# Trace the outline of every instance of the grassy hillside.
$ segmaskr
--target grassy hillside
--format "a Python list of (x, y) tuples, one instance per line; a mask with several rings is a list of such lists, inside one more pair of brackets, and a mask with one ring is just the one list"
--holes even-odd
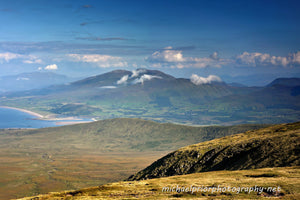
[[(198, 173), (187, 175), (168, 177), (138, 181), (120, 182), (112, 183), (97, 187), (89, 188), (73, 191), (57, 192), (25, 198), (21, 200), (30, 200), (34, 199), (45, 200), (49, 199), (54, 200), (84, 200), (113, 199), (267, 199), (278, 199), (278, 197), (286, 199), (300, 199), (300, 171), (299, 167), (284, 167), (282, 168), (269, 168), (248, 170), (232, 171), (222, 171)], [(229, 187), (232, 188), (223, 192), (214, 191), (207, 189), (214, 187), (216, 191), (219, 188)], [(176, 192), (177, 184), (180, 189), (184, 188), (190, 190), (191, 186), (195, 189), (187, 192)], [(174, 186), (175, 191), (166, 191), (166, 187), (173, 188)], [(254, 191), (246, 190), (246, 188), (253, 188)]]
[(190, 126), (161, 123), (138, 119), (129, 119), (123, 118), (121, 119), (111, 119), (88, 123), (68, 126), (48, 128), (16, 131), (3, 130), (0, 132), (2, 138), (6, 138), (8, 142), (1, 144), (16, 148), (20, 145), (24, 148), (41, 148), (58, 149), (65, 148), (88, 149), (95, 149), (102, 152), (139, 151), (155, 150), (156, 151), (167, 151), (174, 150), (180, 147), (229, 135), (260, 128), (267, 125), (247, 125), (225, 126), (194, 127)]
[(278, 125), (258, 130), (248, 132), (236, 135), (230, 136), (185, 147), (173, 152), (158, 160), (148, 167), (128, 179), (130, 180), (137, 180), (169, 176), (219, 170), (235, 170), (259, 168), (269, 167), (300, 166), (300, 122), (297, 123)]
[(296, 123), (276, 125), (262, 129), (249, 131), (239, 134), (225, 137), (184, 147), (158, 160), (144, 170), (129, 178), (130, 181), (117, 182), (95, 187), (71, 191), (57, 192), (25, 198), (21, 200), (38, 199), (42, 200), (51, 199), (67, 199), (72, 200), (87, 199), (91, 200), (96, 199), (187, 199), (261, 199), (267, 198), (300, 199), (300, 160), (299, 156), (300, 134), (300, 122)]
[(170, 124), (165, 124), (137, 119), (111, 119), (84, 124), (80, 124), (61, 127), (57, 127), (40, 129), (18, 130), (0, 130), (0, 199), (3, 200), (25, 196), (29, 196), (52, 191), (57, 191), (75, 189), (103, 184), (115, 181), (123, 180), (132, 174), (142, 169), (169, 152), (184, 146), (208, 140), (215, 138), (260, 128), (266, 126), (258, 125), (245, 125), (222, 127), (218, 126), (206, 127), (194, 127)]

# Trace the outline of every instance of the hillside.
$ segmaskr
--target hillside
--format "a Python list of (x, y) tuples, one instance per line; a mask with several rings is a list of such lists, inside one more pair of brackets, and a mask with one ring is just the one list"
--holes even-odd
[(25, 196), (29, 196), (52, 191), (57, 191), (75, 189), (103, 184), (111, 182), (123, 180), (132, 174), (144, 168), (164, 155), (181, 147), (192, 144), (212, 139), (259, 128), (267, 126), (265, 125), (243, 125), (222, 127), (218, 126), (204, 127), (194, 127), (171, 124), (165, 124), (138, 119), (111, 119), (96, 122), (49, 128), (21, 130), (15, 129), (7, 130), (0, 130), (0, 199), (19, 198)]
[(280, 78), (276, 79), (266, 86), (272, 87), (273, 86), (279, 85), (283, 86), (287, 86), (291, 87), (298, 86), (300, 85), (300, 78)]
[[(188, 198), (207, 199), (213, 199), (217, 198), (226, 199), (258, 199), (266, 197), (282, 197), (285, 199), (298, 199), (300, 196), (300, 179), (299, 156), (300, 132), (300, 122), (295, 123), (276, 125), (258, 130), (254, 130), (201, 143), (188, 146), (171, 153), (155, 162), (150, 166), (131, 177), (127, 181), (112, 183), (100, 186), (70, 191), (56, 192), (24, 198), (21, 200), (38, 199), (68, 199), (72, 200), (81, 199), (161, 199), (171, 198), (182, 199)], [(227, 188), (227, 190), (210, 192), (207, 188)], [(178, 192), (176, 188), (182, 189), (184, 187), (183, 191)], [(199, 190), (192, 192), (191, 187)], [(250, 189), (261, 188), (251, 192)], [(188, 191), (184, 190), (189, 187)]]
[(299, 153), (300, 149), (300, 122), (297, 123), (278, 125), (259, 130), (251, 131), (236, 135), (230, 136), (185, 147), (173, 152), (158, 160), (143, 170), (128, 178), (128, 180), (138, 180), (155, 178), (178, 175), (209, 171), (228, 170), (238, 170), (271, 167), (300, 166), (300, 160)]
[[(45, 148), (47, 147), (53, 149), (61, 148), (61, 146), (79, 149), (91, 148), (106, 152), (110, 151), (120, 151), (124, 150), (129, 151), (145, 151), (149, 150), (162, 151), (166, 151), (174, 150), (185, 145), (192, 144), (242, 132), (248, 130), (257, 129), (268, 125), (250, 125), (222, 126), (194, 127), (190, 126), (154, 122), (140, 119), (130, 119), (122, 118), (120, 119), (114, 119), (102, 120), (95, 122), (66, 126), (27, 130), (16, 130), (12, 131), (8, 130), (0, 130), (1, 137), (13, 138), (11, 143), (2, 145), (16, 146), (21, 145), (24, 147)], [(18, 137), (18, 140), (14, 141), (14, 137)]]
[[(248, 170), (232, 171), (221, 171), (198, 173), (193, 174), (136, 181), (131, 181), (117, 182), (95, 187), (71, 191), (57, 192), (18, 199), (21, 200), (31, 200), (35, 199), (44, 200), (97, 200), (102, 199), (106, 200), (115, 199), (196, 199), (265, 199), (282, 198), (291, 200), (300, 198), (300, 171), (299, 167), (283, 167), (281, 168), (269, 168)], [(218, 187), (222, 189), (229, 187), (232, 188), (221, 193), (217, 191)], [(181, 192), (177, 192), (177, 186), (179, 190), (188, 189), (188, 191)], [(250, 191), (251, 188), (257, 191)], [(216, 190), (213, 193), (212, 189)], [(245, 192), (246, 188), (249, 190)]]

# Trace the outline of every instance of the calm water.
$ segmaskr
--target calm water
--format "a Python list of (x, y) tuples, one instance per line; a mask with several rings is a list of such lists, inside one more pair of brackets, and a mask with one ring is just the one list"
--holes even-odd
[[(29, 114), (24, 112), (12, 109), (2, 108), (0, 108), (0, 129), (3, 128), (39, 128), (48, 127), (61, 126), (56, 124), (57, 121), (37, 120), (35, 116)], [(85, 120), (80, 120), (83, 121), (91, 121), (93, 120), (83, 119)], [(67, 122), (70, 120), (65, 120), (63, 121), (58, 121), (61, 122)]]

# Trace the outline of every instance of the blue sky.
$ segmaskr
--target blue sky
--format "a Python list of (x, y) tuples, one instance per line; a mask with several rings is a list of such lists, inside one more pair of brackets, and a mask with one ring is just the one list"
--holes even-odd
[(284, 76), (300, 76), (300, 22), (299, 1), (253, 0), (237, 1), (165, 0), (156, 1), (152, 0), (105, 0), (79, 0), (75, 1), (57, 0), (48, 1), (44, 0), (0, 0), (0, 76), (36, 71), (50, 71), (71, 76), (84, 76), (93, 75), (117, 69), (126, 69), (145, 68), (161, 70), (178, 77), (189, 77), (193, 74), (200, 76), (216, 75), (227, 81), (235, 81), (244, 82), (241, 77), (252, 78), (254, 84), (263, 84), (275, 77)]

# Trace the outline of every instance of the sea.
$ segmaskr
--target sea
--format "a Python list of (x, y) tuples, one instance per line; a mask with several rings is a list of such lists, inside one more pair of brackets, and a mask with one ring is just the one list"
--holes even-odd
[[(5, 108), (1, 108), (0, 106), (0, 129), (13, 128), (41, 128), (50, 127), (61, 126), (64, 124), (62, 123), (56, 123), (59, 121), (49, 120), (41, 120), (37, 119), (37, 117), (28, 113), (13, 109)], [(86, 119), (75, 120), (79, 122), (89, 122), (94, 120)], [(74, 120), (61, 120), (58, 122), (66, 122), (66, 123), (74, 121)]]

